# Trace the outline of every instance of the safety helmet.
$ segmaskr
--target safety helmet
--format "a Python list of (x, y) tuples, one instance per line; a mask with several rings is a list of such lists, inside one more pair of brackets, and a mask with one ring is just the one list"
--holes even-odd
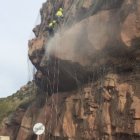
[(63, 12), (63, 9), (61, 8), (59, 8), (59, 11)]
[(52, 27), (53, 25), (53, 23), (51, 21), (49, 24), (49, 27)]
[(53, 24), (57, 23), (56, 22), (56, 20), (53, 20)]

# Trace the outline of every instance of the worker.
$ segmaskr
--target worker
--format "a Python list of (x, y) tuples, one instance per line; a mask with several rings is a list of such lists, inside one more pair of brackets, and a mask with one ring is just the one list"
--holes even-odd
[(49, 23), (47, 30), (48, 30), (50, 36), (54, 36), (54, 32), (56, 24), (56, 20), (53, 20), (53, 21)]
[(48, 31), (50, 36), (54, 36), (54, 33), (53, 24), (54, 23), (50, 22), (48, 27)]
[(50, 36), (54, 36), (54, 34), (57, 22), (55, 21), (57, 20), (53, 20), (53, 21), (49, 23), (49, 28), (48, 29)]
[(61, 8), (60, 7), (56, 14), (56, 18), (59, 25), (60, 24), (63, 18), (63, 9)]

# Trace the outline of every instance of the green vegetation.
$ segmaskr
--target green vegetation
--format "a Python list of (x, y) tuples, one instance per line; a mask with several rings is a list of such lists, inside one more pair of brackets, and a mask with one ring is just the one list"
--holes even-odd
[(0, 101), (0, 125), (1, 123), (5, 116), (6, 118), (10, 113), (15, 111), (18, 107), (23, 108), (27, 108), (32, 100), (34, 99), (36, 92), (36, 86), (32, 83), (31, 82), (29, 83), (14, 94), (6, 98), (1, 98)]

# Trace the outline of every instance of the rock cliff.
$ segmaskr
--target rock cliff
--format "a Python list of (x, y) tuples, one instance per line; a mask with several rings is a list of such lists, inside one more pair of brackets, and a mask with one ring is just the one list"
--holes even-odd
[[(140, 103), (140, 0), (56, 0), (49, 0), (43, 4), (40, 11), (41, 17), (41, 23), (34, 28), (33, 31), (36, 37), (29, 41), (29, 50), (28, 54), (32, 64), (36, 67), (37, 71), (35, 75), (35, 81), (38, 88), (36, 100), (28, 107), (22, 116), (20, 125), (11, 140), (33, 140), (38, 139), (32, 130), (34, 124), (40, 122), (44, 124), (46, 129), (44, 134), (39, 138), (42, 140), (94, 140), (140, 140), (140, 113), (139, 109)], [(50, 21), (54, 20), (56, 12), (61, 7), (63, 8), (64, 18), (55, 28), (55, 34), (51, 38), (49, 33), (46, 29)], [(12, 127), (8, 129), (11, 131)]]

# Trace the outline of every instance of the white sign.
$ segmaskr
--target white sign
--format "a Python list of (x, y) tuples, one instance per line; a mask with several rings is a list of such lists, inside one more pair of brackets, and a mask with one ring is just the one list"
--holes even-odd
[(0, 136), (0, 140), (10, 140), (10, 137), (8, 136)]
[(33, 128), (33, 132), (37, 135), (39, 135), (43, 134), (45, 130), (45, 126), (41, 123), (36, 123)]

